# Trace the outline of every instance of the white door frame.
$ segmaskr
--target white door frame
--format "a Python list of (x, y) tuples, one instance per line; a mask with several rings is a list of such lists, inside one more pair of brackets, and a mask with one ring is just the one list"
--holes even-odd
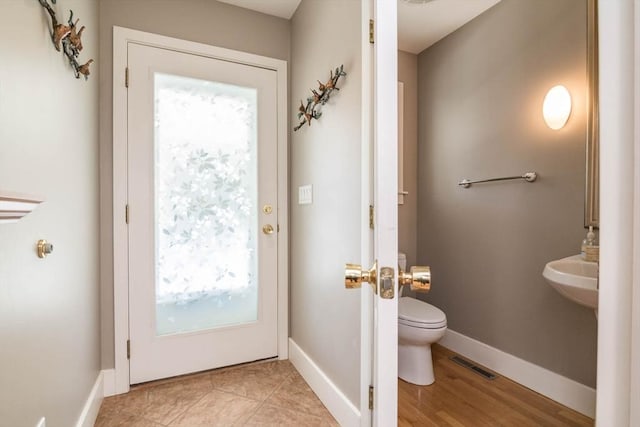
[(599, 1), (599, 32), (600, 176), (600, 207), (601, 249), (599, 279), (598, 360), (596, 426), (625, 426), (640, 425), (640, 192), (640, 80), (640, 0), (635, 0)]
[(277, 85), (278, 121), (277, 126), (278, 142), (278, 199), (277, 203), (279, 228), (278, 239), (278, 357), (283, 360), (288, 358), (288, 197), (288, 191), (287, 68), (286, 61), (169, 37), (114, 26), (113, 31), (113, 252), (114, 274), (114, 340), (115, 362), (115, 394), (125, 393), (129, 391), (129, 361), (127, 357), (127, 341), (129, 337), (128, 230), (125, 220), (125, 209), (127, 202), (127, 91), (125, 85), (125, 70), (127, 66), (127, 44), (132, 42), (149, 46), (168, 49), (273, 70), (277, 73)]
[[(360, 263), (363, 267), (370, 268), (374, 260), (373, 233), (369, 226), (369, 206), (373, 204), (373, 198), (372, 189), (373, 185), (372, 164), (374, 113), (373, 105), (374, 55), (374, 48), (366, 37), (361, 37), (361, 168), (361, 180), (362, 184), (361, 193), (361, 256)], [(361, 291), (361, 341), (360, 345), (361, 351), (360, 376), (361, 381), (360, 408), (360, 427), (372, 427), (372, 412), (369, 408), (369, 386), (373, 385), (373, 368), (374, 300), (375, 296), (372, 291), (370, 286), (362, 286)], [(361, 0), (361, 34), (368, 34), (370, 21), (373, 17), (374, 9), (373, 0)]]
[(634, 93), (634, 118), (632, 122), (634, 126), (634, 163), (633, 174), (634, 190), (633, 199), (634, 203), (633, 210), (633, 250), (634, 256), (632, 260), (632, 303), (630, 325), (631, 323), (631, 358), (630, 363), (631, 371), (629, 375), (630, 379), (630, 425), (640, 425), (640, 263), (639, 259), (640, 255), (640, 116), (640, 2), (636, 0), (632, 26), (634, 31), (634, 65), (631, 72), (634, 77), (635, 88)]

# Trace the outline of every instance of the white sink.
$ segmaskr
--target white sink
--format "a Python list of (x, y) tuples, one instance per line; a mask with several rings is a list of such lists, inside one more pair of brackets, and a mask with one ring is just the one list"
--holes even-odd
[(579, 255), (569, 257), (547, 263), (543, 271), (543, 275), (550, 285), (561, 294), (572, 301), (584, 306), (595, 309), (598, 307), (598, 264), (594, 262), (588, 262), (583, 260)]

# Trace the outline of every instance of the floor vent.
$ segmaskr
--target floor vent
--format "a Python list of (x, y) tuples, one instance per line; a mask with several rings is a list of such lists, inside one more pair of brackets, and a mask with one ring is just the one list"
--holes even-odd
[(489, 380), (493, 380), (498, 377), (494, 374), (485, 370), (471, 362), (464, 359), (458, 356), (453, 356), (449, 359), (456, 363), (471, 370), (485, 378)]

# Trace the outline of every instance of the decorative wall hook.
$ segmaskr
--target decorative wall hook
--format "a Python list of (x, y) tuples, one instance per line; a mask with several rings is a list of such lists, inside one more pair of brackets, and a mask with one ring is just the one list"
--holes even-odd
[[(78, 57), (83, 48), (81, 37), (85, 28), (83, 25), (78, 31), (77, 26), (79, 19), (73, 20), (73, 11), (70, 9), (70, 16), (66, 24), (58, 22), (55, 12), (47, 0), (38, 0), (41, 5), (48, 13), (51, 19), (51, 36), (53, 45), (57, 51), (62, 51), (68, 59), (76, 78), (80, 78), (81, 74), (87, 80), (90, 73), (89, 67), (95, 61), (91, 59), (82, 65), (78, 63)], [(56, 5), (56, 0), (51, 0), (52, 4)]]
[(311, 120), (320, 118), (322, 114), (318, 107), (325, 105), (328, 101), (332, 92), (335, 90), (341, 90), (336, 86), (340, 77), (347, 76), (343, 69), (343, 65), (339, 66), (334, 71), (330, 71), (330, 79), (325, 83), (318, 81), (318, 90), (311, 89), (312, 95), (306, 99), (306, 104), (301, 101), (298, 111), (297, 117), (300, 121), (298, 125), (294, 127), (294, 131), (298, 130), (306, 124), (311, 125)]

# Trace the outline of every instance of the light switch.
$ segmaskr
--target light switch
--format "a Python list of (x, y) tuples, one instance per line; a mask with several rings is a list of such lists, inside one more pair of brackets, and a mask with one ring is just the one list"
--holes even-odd
[(305, 185), (299, 187), (298, 202), (299, 205), (308, 204), (312, 204), (313, 198), (313, 196), (312, 185)]

